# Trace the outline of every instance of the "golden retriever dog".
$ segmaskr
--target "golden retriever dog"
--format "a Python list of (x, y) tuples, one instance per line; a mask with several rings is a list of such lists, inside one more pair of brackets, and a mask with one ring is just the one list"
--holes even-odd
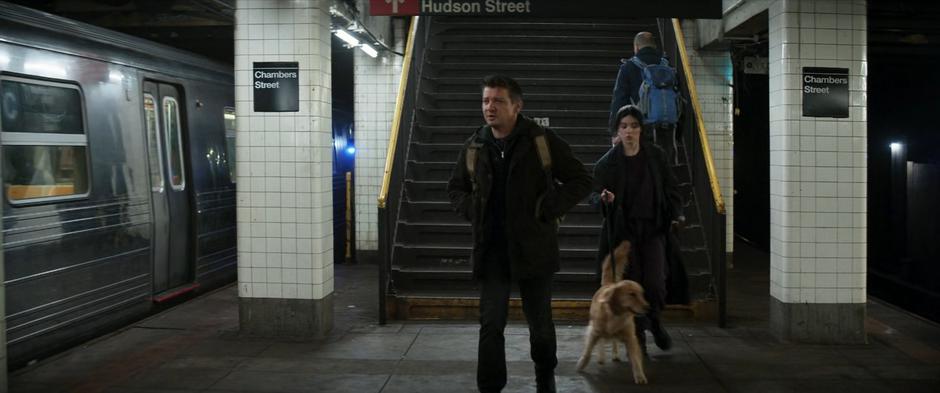
[(635, 315), (645, 313), (649, 306), (643, 296), (643, 289), (637, 282), (629, 280), (622, 280), (613, 284), (603, 285), (593, 296), (590, 308), (590, 321), (585, 336), (585, 348), (579, 360), (577, 368), (581, 372), (589, 361), (594, 348), (600, 339), (613, 339), (623, 342), (626, 346), (631, 365), (635, 383), (640, 384), (647, 383), (643, 365), (643, 354), (636, 336), (634, 319)]
[[(630, 241), (622, 241), (602, 262), (602, 274), (601, 287), (594, 295), (590, 309), (590, 321), (586, 334), (586, 346), (578, 364), (578, 371), (583, 370), (589, 361), (594, 348), (599, 340), (612, 342), (613, 356), (615, 361), (619, 360), (617, 341), (626, 344), (626, 351), (632, 365), (635, 382), (639, 384), (647, 383), (642, 362), (643, 355), (637, 338), (634, 333), (635, 328), (634, 315), (645, 313), (649, 306), (643, 296), (643, 287), (634, 281), (620, 280), (626, 268), (631, 245)], [(602, 347), (598, 352), (598, 363), (603, 364), (605, 360), (605, 352)]]

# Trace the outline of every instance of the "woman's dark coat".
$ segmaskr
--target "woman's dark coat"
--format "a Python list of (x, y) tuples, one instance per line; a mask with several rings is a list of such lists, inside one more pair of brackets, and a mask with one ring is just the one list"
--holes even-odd
[[(671, 252), (670, 248), (678, 248), (677, 238), (670, 229), (672, 222), (682, 215), (682, 202), (677, 180), (672, 170), (668, 167), (666, 157), (662, 149), (654, 145), (643, 143), (641, 148), (646, 157), (650, 177), (653, 181), (653, 187), (655, 208), (654, 221), (654, 230), (665, 236), (667, 263), (667, 302), (672, 304), (681, 303), (688, 303), (688, 290), (685, 270), (677, 252)], [(614, 210), (606, 214), (610, 217), (604, 217), (598, 248), (597, 265), (599, 269), (610, 248), (609, 235), (613, 230), (616, 243), (625, 238), (624, 217), (621, 198), (626, 195), (625, 166), (625, 159), (622, 145), (618, 143), (600, 158), (594, 167), (594, 181), (591, 201), (596, 207), (601, 208), (600, 193), (604, 188), (614, 193), (615, 200), (611, 205)]]

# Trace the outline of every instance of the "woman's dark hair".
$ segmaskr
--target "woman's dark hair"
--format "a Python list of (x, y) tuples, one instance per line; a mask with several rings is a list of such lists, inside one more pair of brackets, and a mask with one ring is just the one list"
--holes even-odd
[(618, 130), (620, 122), (624, 117), (628, 116), (632, 116), (638, 120), (642, 127), (644, 123), (644, 116), (641, 110), (637, 106), (629, 104), (622, 107), (618, 110), (616, 115), (615, 122), (611, 125), (612, 129), (610, 131), (611, 134), (616, 134)]
[(498, 88), (506, 88), (513, 103), (522, 101), (522, 90), (519, 84), (513, 78), (503, 75), (496, 74), (494, 75), (489, 75), (484, 77), (481, 86), (483, 87)]

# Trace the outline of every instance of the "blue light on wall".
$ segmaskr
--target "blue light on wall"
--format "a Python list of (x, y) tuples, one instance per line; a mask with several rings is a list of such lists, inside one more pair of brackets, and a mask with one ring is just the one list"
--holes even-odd
[(353, 146), (348, 146), (345, 150), (346, 154), (350, 155), (354, 155), (356, 151), (356, 148)]

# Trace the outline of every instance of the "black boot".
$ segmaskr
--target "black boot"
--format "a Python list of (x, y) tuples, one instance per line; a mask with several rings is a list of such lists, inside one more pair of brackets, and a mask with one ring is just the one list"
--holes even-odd
[(537, 393), (556, 393), (556, 388), (554, 374), (553, 372), (544, 372), (542, 373), (536, 372)]
[(650, 330), (654, 337), (654, 341), (657, 346), (658, 347), (663, 350), (669, 350), (672, 346), (672, 342), (671, 338), (666, 330), (662, 325), (658, 317), (649, 316), (650, 324)]

